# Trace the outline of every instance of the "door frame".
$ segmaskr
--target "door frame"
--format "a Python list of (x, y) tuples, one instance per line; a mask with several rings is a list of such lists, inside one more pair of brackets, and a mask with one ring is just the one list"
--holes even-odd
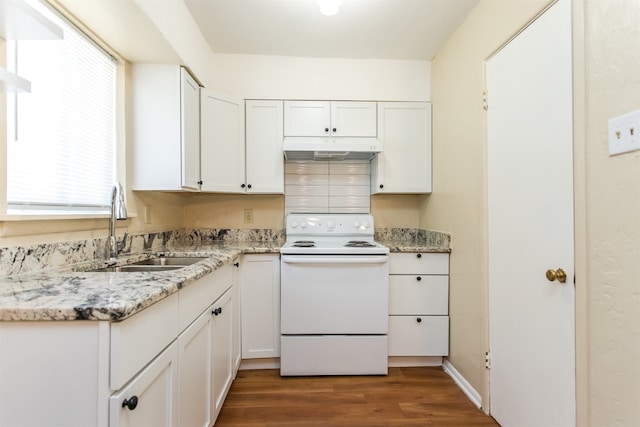
[[(587, 250), (586, 227), (587, 223), (586, 194), (586, 91), (587, 72), (584, 65), (586, 61), (585, 8), (585, 0), (571, 0), (572, 38), (571, 44), (572, 54), (573, 159), (574, 270), (575, 354), (575, 425), (587, 425), (589, 421), (589, 408), (588, 305), (587, 270), (588, 259)], [(485, 343), (488, 353), (490, 344), (489, 254), (488, 235), (488, 227), (485, 226), (485, 244), (483, 250), (484, 281), (486, 288), (484, 295), (485, 325)], [(483, 60), (483, 103), (487, 102), (487, 62), (504, 48), (559, 0), (550, 0), (548, 4), (543, 8), (501, 45)], [(484, 163), (484, 193), (483, 204), (484, 222), (487, 226), (489, 219), (488, 206), (488, 137), (487, 114), (483, 117)], [(491, 414), (490, 369), (484, 369), (484, 398), (481, 403), (486, 414)]]

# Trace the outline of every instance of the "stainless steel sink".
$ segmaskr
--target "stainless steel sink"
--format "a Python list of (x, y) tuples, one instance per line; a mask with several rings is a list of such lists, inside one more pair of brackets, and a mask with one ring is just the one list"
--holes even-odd
[(114, 266), (106, 267), (90, 270), (90, 272), (156, 272), (169, 271), (183, 268), (187, 266), (208, 258), (204, 257), (157, 257), (122, 266)]
[(149, 259), (130, 264), (130, 265), (161, 266), (185, 266), (193, 264), (202, 260), (207, 259), (202, 257), (157, 257)]
[(180, 269), (186, 266), (179, 266), (145, 265), (125, 265), (123, 266), (119, 266), (107, 267), (91, 270), (91, 272), (158, 272), (174, 270)]

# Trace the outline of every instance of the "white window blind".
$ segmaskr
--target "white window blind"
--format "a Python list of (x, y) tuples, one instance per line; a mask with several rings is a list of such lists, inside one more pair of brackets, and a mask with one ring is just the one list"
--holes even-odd
[(7, 213), (42, 213), (46, 212), (95, 213), (107, 212), (111, 188), (116, 178), (116, 65), (114, 60), (77, 30), (46, 7), (39, 5), (38, 10), (64, 29), (64, 40), (16, 41), (7, 43), (8, 65), (17, 74), (31, 81), (31, 93), (13, 94), (7, 97)]

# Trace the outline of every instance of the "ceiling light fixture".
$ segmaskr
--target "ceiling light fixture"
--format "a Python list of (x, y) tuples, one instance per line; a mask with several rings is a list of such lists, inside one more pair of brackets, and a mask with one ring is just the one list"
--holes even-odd
[(343, 2), (343, 0), (316, 0), (322, 14), (326, 16), (330, 16), (334, 15), (338, 13), (339, 9)]

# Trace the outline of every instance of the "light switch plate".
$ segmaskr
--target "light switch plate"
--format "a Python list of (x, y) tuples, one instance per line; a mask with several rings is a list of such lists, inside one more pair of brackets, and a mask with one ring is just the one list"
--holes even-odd
[(614, 155), (637, 150), (640, 150), (640, 109), (632, 112), (613, 118), (608, 121), (608, 131), (609, 155)]

